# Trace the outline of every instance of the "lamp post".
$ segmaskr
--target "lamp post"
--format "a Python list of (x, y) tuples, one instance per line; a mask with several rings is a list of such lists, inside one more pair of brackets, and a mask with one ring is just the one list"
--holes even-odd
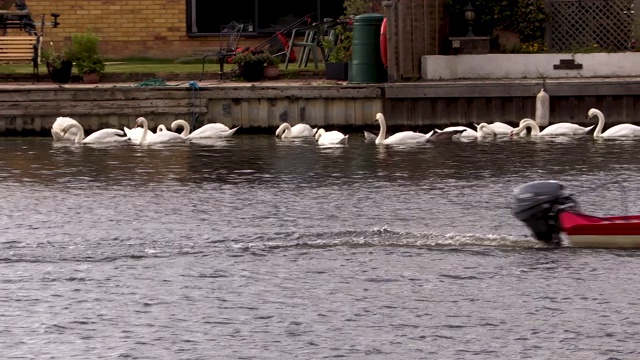
[(467, 19), (468, 27), (468, 33), (465, 37), (475, 37), (475, 36), (472, 31), (472, 28), (473, 22), (475, 18), (475, 10), (472, 6), (470, 2), (469, 3), (464, 9), (464, 14), (466, 21)]

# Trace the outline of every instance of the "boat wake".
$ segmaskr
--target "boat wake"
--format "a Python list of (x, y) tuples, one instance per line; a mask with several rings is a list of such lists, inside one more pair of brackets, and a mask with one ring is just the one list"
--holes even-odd
[(483, 234), (465, 234), (429, 232), (421, 233), (391, 230), (386, 227), (365, 231), (354, 231), (350, 230), (309, 233), (291, 232), (281, 232), (268, 236), (260, 236), (248, 241), (240, 241), (234, 242), (233, 246), (239, 248), (287, 248), (298, 247), (323, 248), (349, 246), (354, 247), (411, 247), (415, 248), (426, 247), (454, 248), (480, 246), (511, 248), (535, 248), (546, 247), (530, 237), (522, 236)]
[(348, 247), (355, 248), (408, 248), (418, 249), (425, 248), (445, 250), (462, 250), (480, 247), (507, 249), (544, 248), (544, 244), (526, 236), (479, 234), (460, 234), (452, 233), (395, 231), (385, 227), (369, 230), (352, 230), (309, 232), (279, 232), (256, 235), (239, 234), (233, 237), (221, 236), (214, 237), (195, 235), (168, 236), (161, 239), (156, 239), (143, 236), (89, 239), (71, 237), (65, 240), (59, 239), (55, 242), (46, 241), (37, 243), (13, 241), (0, 242), (0, 249), (5, 253), (0, 258), (0, 263), (13, 262), (53, 263), (66, 262), (108, 262), (133, 259), (169, 258), (187, 256), (217, 256), (226, 251), (233, 253), (249, 251), (269, 252), (282, 249), (324, 249)]

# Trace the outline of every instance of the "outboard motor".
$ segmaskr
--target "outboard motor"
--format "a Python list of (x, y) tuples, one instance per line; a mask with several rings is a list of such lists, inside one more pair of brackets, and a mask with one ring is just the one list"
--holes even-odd
[(514, 190), (514, 197), (515, 201), (513, 209), (514, 216), (525, 223), (532, 231), (535, 237), (539, 240), (548, 244), (556, 245), (560, 245), (560, 234), (561, 230), (559, 222), (558, 213), (561, 209), (577, 211), (577, 203), (570, 194), (566, 192), (564, 184), (556, 181), (537, 181), (525, 184), (518, 187)]

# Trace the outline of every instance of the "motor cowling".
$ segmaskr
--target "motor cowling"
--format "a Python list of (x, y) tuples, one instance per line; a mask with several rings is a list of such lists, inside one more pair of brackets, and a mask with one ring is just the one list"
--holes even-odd
[(561, 230), (558, 217), (559, 211), (566, 210), (577, 210), (577, 203), (571, 195), (567, 192), (564, 184), (556, 181), (537, 181), (521, 185), (514, 190), (514, 196), (513, 215), (517, 218), (525, 223), (531, 230), (536, 239), (548, 244), (559, 245)]

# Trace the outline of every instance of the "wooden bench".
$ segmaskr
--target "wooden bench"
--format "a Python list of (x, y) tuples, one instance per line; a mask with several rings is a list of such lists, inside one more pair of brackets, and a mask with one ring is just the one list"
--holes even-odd
[(40, 36), (0, 36), (0, 63), (18, 63), (31, 62), (33, 65), (33, 73), (39, 78), (40, 45), (42, 41)]

